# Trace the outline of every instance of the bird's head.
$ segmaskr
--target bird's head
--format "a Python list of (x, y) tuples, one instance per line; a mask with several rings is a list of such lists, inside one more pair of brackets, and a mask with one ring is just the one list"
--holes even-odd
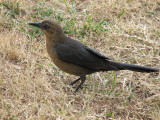
[(41, 23), (39, 22), (27, 23), (30, 25), (40, 28), (47, 38), (48, 37), (59, 37), (63, 35), (64, 35), (63, 31), (60, 25), (52, 21), (46, 20), (42, 21)]

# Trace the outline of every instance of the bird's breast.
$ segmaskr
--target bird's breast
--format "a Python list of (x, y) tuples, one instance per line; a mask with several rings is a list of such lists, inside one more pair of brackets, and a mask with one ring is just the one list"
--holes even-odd
[(63, 71), (74, 75), (80, 76), (81, 75), (85, 75), (93, 73), (93, 71), (89, 70), (79, 66), (75, 65), (71, 63), (68, 63), (60, 59), (56, 53), (56, 52), (53, 47), (51, 48), (47, 48), (47, 51), (51, 59), (56, 66)]

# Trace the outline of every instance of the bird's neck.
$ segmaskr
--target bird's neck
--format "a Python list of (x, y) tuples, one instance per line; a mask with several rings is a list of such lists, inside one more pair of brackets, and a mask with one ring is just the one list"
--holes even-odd
[(52, 36), (46, 36), (46, 44), (47, 52), (49, 53), (53, 51), (55, 46), (58, 44), (63, 43), (66, 37), (67, 36), (58, 36), (60, 37)]
[(66, 36), (65, 34), (61, 35), (57, 35), (59, 36), (55, 35), (56, 36), (52, 35), (54, 36), (48, 36), (50, 35), (46, 36), (46, 44), (49, 45), (55, 45), (61, 43), (65, 40)]

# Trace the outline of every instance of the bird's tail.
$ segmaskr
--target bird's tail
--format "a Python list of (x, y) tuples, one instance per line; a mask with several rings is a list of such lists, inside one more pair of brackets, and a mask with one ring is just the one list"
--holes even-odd
[(136, 65), (123, 63), (120, 63), (109, 61), (110, 65), (112, 66), (113, 70), (128, 70), (140, 72), (160, 72), (159, 69), (145, 66)]

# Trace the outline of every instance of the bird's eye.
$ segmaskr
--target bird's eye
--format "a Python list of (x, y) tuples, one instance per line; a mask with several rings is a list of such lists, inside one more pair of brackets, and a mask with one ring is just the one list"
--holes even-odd
[(44, 25), (43, 28), (46, 29), (50, 28), (50, 26), (46, 25)]

